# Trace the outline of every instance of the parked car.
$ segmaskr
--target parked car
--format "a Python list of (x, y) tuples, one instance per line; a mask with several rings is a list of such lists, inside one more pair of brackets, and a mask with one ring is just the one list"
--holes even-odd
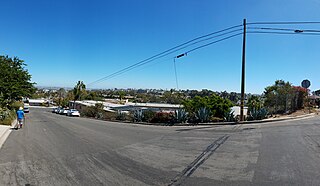
[(70, 109), (65, 108), (61, 110), (60, 113), (62, 115), (67, 115), (67, 114), (69, 110)]
[(60, 107), (58, 107), (55, 113), (58, 114), (60, 114), (60, 111), (63, 109)]
[(59, 108), (60, 107), (55, 107), (52, 109), (52, 113), (57, 113)]
[(63, 114), (64, 110), (64, 108), (60, 108), (58, 114)]
[(25, 114), (26, 113), (29, 113), (30, 109), (29, 111), (29, 107), (24, 106), (23, 110)]
[(80, 116), (80, 112), (78, 110), (74, 109), (70, 109), (67, 113), (68, 116), (78, 116), (79, 117)]

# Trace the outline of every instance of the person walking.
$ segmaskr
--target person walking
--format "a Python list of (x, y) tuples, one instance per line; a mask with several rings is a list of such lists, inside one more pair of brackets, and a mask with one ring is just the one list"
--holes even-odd
[(18, 126), (16, 127), (21, 129), (23, 124), (23, 121), (25, 117), (25, 115), (22, 107), (19, 107), (19, 110), (16, 112), (17, 116)]

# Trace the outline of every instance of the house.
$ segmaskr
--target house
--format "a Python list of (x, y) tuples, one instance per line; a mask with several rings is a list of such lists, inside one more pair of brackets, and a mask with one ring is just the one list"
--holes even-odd
[(74, 108), (80, 111), (86, 107), (90, 106), (94, 106), (98, 103), (103, 104), (104, 108), (103, 109), (110, 112), (121, 111), (141, 110), (145, 110), (164, 111), (173, 111), (183, 107), (182, 105), (167, 104), (157, 103), (137, 103), (127, 102), (124, 104), (119, 104), (103, 101), (105, 102), (99, 101), (88, 100), (85, 100), (81, 101), (74, 101), (76, 102), (71, 101), (69, 102), (69, 106), (70, 108)]
[[(234, 106), (232, 107), (231, 108), (231, 114), (233, 111), (234, 116), (240, 116), (240, 106)], [(248, 112), (248, 107), (244, 107), (244, 116), (247, 116)]]
[(25, 102), (29, 103), (30, 106), (43, 106), (48, 105), (49, 101), (50, 100), (44, 99), (29, 99)]

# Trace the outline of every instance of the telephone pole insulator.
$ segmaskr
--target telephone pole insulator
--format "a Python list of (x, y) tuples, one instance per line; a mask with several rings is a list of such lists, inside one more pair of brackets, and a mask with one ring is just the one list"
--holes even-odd
[(178, 58), (185, 56), (187, 54), (181, 54), (177, 56), (175, 57)]

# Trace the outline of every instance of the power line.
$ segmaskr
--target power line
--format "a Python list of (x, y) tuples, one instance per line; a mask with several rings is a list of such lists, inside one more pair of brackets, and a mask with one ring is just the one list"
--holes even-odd
[[(137, 64), (137, 65), (130, 68), (124, 69), (115, 73), (109, 75), (95, 82), (95, 83), (109, 79), (110, 79), (116, 76), (120, 75), (133, 69), (154, 61), (158, 59), (178, 51), (178, 50), (175, 50), (171, 52), (170, 53), (159, 56), (158, 57), (151, 60), (147, 61), (143, 63)], [(233, 35), (214, 41), (209, 43), (192, 49), (188, 51), (181, 55), (183, 55), (192, 52), (199, 49), (225, 40), (230, 38), (235, 37), (242, 34), (243, 33), (238, 33)], [(291, 35), (295, 34), (306, 35), (320, 35), (320, 34), (314, 33), (300, 33), (282, 32), (272, 32), (254, 31), (247, 31), (247, 33), (253, 33), (272, 34), (286, 34)], [(179, 49), (180, 50), (190, 46), (191, 45), (188, 45)], [(209, 40), (207, 39), (203, 39), (205, 40), (200, 40), (202, 41)], [(293, 29), (289, 31), (296, 31)], [(216, 37), (210, 37), (210, 39), (214, 38)], [(194, 43), (199, 43), (198, 41)], [(164, 61), (168, 61), (168, 58), (167, 60)], [(233, 32), (235, 31), (230, 31)], [(229, 31), (228, 33), (230, 33)], [(223, 35), (225, 35), (224, 33)], [(219, 36), (221, 36), (220, 34)], [(169, 59), (171, 59), (170, 57)]]
[[(236, 31), (239, 31), (239, 29), (231, 31), (221, 34), (208, 38), (200, 40), (201, 41), (195, 41), (197, 39), (195, 39), (191, 40), (183, 44), (179, 45), (181, 47), (175, 47), (158, 54), (147, 59), (134, 64), (127, 67), (111, 74), (88, 84), (88, 86), (105, 80), (105, 79), (109, 79), (109, 77), (113, 77), (120, 73), (121, 75), (122, 73), (122, 72), (130, 70), (138, 67), (153, 61), (168, 55), (183, 49), (201, 42), (218, 37), (232, 33)], [(175, 48), (177, 48), (176, 49), (170, 52), (169, 51), (173, 49)], [(194, 41), (196, 42), (194, 42), (190, 43), (190, 41)], [(210, 34), (209, 34), (205, 36), (212, 35)], [(200, 38), (204, 38), (202, 37), (197, 37)], [(222, 30), (225, 31), (226, 29)], [(214, 32), (217, 33), (219, 32)], [(187, 45), (185, 44), (188, 43)], [(186, 46), (183, 46), (184, 45)], [(160, 54), (162, 55), (159, 55)]]
[[(104, 77), (97, 80), (88, 84), (88, 86), (114, 77), (120, 75), (133, 69), (152, 62), (156, 60), (166, 56), (174, 53), (178, 51), (205, 41), (212, 40), (210, 39), (221, 37), (235, 32), (242, 31), (242, 27), (241, 29), (237, 28), (243, 26), (243, 24), (230, 27), (195, 38), (176, 46), (143, 60), (124, 68)], [(273, 30), (278, 31), (294, 31), (294, 33), (288, 32), (277, 32), (249, 31), (246, 33), (279, 34), (290, 34), (311, 35), (320, 35), (316, 33), (304, 33), (307, 32), (320, 32), (320, 30), (305, 30), (281, 28), (254, 27), (248, 28), (251, 29)], [(320, 22), (253, 22), (251, 23), (246, 23), (246, 25), (258, 25), (279, 24), (277, 25), (284, 24), (320, 24)], [(211, 45), (220, 42), (237, 36), (243, 34), (242, 32), (241, 33), (237, 33), (227, 37), (199, 46), (192, 49), (184, 53), (185, 54), (189, 53), (194, 51)]]
[(192, 49), (184, 53), (187, 54), (194, 51), (208, 46), (222, 41), (235, 37), (244, 33), (241, 33), (243, 32), (239, 33), (223, 38), (209, 43), (208, 43), (204, 45), (202, 45), (198, 47)]
[[(152, 62), (158, 59), (166, 56), (171, 54), (188, 47), (195, 44), (199, 43), (199, 41), (195, 42), (180, 48), (172, 51), (168, 53), (164, 54), (150, 60), (146, 61), (145, 61), (142, 63), (137, 63), (128, 67), (118, 71), (100, 79), (93, 82), (87, 85), (89, 86), (93, 84), (98, 83), (105, 80), (110, 79), (114, 77), (122, 74), (127, 72), (131, 70)], [(237, 33), (239, 34), (232, 35), (228, 37), (206, 44), (206, 46), (209, 45), (225, 40), (235, 36), (238, 35), (243, 34), (241, 33)], [(231, 33), (229, 32), (227, 33), (218, 35), (218, 36), (211, 37), (210, 39), (217, 37), (221, 37), (222, 36)], [(187, 52), (185, 53), (191, 52), (195, 49), (193, 49)], [(209, 39), (204, 39), (200, 41), (205, 41)], [(198, 48), (200, 48), (204, 47), (203, 45)], [(233, 31), (232, 31), (230, 32), (235, 32)], [(170, 59), (172, 59), (171, 57)]]
[(290, 35), (319, 35), (320, 37), (320, 33), (305, 33), (301, 32), (303, 33), (289, 32), (275, 32), (259, 31), (247, 31), (247, 33), (253, 34), (257, 33), (266, 34), (275, 34)]
[(247, 29), (255, 29), (259, 30), (257, 29), (264, 30), (269, 30), (284, 31), (293, 31), (297, 33), (306, 32), (320, 32), (320, 30), (316, 30), (304, 29), (295, 29), (283, 28), (279, 28), (263, 27), (247, 27)]
[[(89, 86), (98, 82), (102, 81), (111, 76), (113, 76), (117, 74), (132, 68), (134, 68), (137, 66), (142, 66), (139, 64), (143, 64), (142, 65), (149, 62), (150, 60), (153, 61), (160, 58), (173, 53), (179, 50), (181, 50), (187, 47), (213, 38), (222, 36), (239, 30), (241, 29), (231, 31), (229, 32), (208, 38), (205, 37), (211, 36), (216, 34), (225, 32), (236, 28), (241, 26), (243, 25), (237, 25), (231, 27), (214, 32), (195, 38), (179, 45), (171, 48), (153, 56), (129, 66), (113, 73), (88, 84), (88, 86)], [(200, 41), (196, 41), (203, 38), (207, 38)], [(174, 52), (169, 52), (172, 51)]]
[(258, 24), (262, 25), (275, 24), (320, 24), (320, 22), (314, 22), (302, 21), (300, 22), (256, 22), (246, 23), (246, 25), (254, 25)]
[[(101, 82), (112, 78), (118, 76), (127, 72), (134, 69), (135, 68), (137, 68), (144, 65), (152, 62), (158, 59), (158, 58), (155, 58), (155, 59), (148, 61), (145, 62), (131, 68), (123, 70), (121, 72), (119, 71), (116, 73), (111, 74), (105, 77), (93, 82), (88, 84), (88, 86), (92, 85), (93, 84)], [(171, 57), (169, 58), (168, 58), (164, 60), (159, 62), (159, 63), (162, 62), (170, 60), (172, 60), (172, 57)], [(163, 56), (158, 57), (160, 58), (161, 57)]]

